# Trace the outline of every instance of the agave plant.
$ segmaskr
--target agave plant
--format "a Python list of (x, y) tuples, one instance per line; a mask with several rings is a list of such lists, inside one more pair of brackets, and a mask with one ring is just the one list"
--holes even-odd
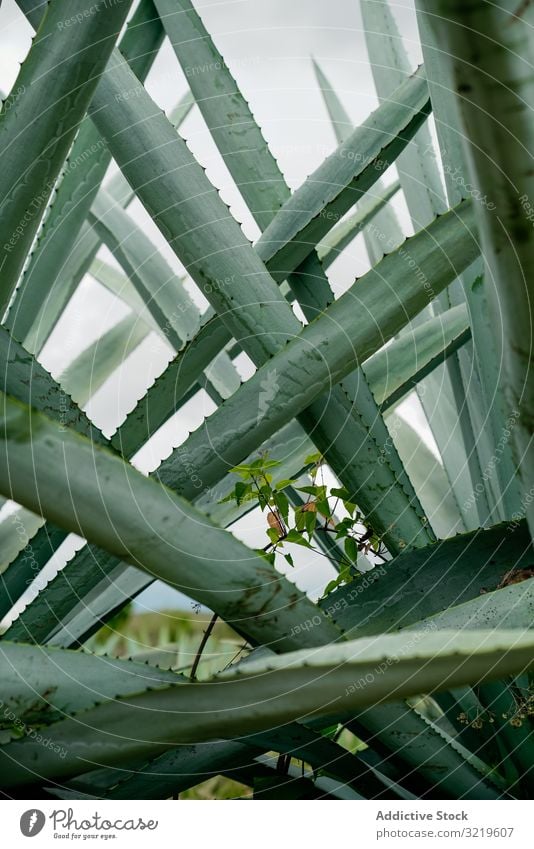
[[(387, 0), (360, 3), (379, 106), (356, 129), (318, 62), (314, 70), (338, 146), (293, 193), (226, 63), (189, 0), (142, 0), (131, 14), (127, 0), (86, 8), (85, 0), (18, 1), (36, 35), (0, 115), (2, 429), (0, 459), (2, 509), (0, 762), (4, 796), (28, 798), (169, 798), (217, 775), (234, 777), (261, 798), (528, 798), (533, 788), (532, 770), (533, 548), (532, 215), (534, 191), (531, 157), (533, 88), (529, 54), (530, 6), (419, 0), (416, 8), (425, 66), (412, 69)], [(130, 658), (102, 655), (102, 629), (157, 578), (214, 614), (207, 633), (185, 669), (160, 662), (168, 639), (162, 634), (153, 650)], [(39, 360), (88, 273), (122, 301), (126, 317), (86, 346), (55, 381)], [(151, 333), (171, 347), (173, 358), (110, 437), (103, 435), (82, 408)], [(189, 110), (199, 111), (259, 234), (252, 244), (179, 133)], [(215, 409), (148, 475), (134, 457), (185, 404), (207, 392)], [(143, 84), (167, 37), (191, 87), (167, 117)], [(291, 573), (295, 552), (320, 551), (331, 576), (316, 600), (297, 588)], [(351, 245), (362, 233), (371, 267), (335, 297), (327, 271), (340, 255), (351, 263)], [(245, 652), (206, 667), (201, 657), (210, 630), (219, 619), (232, 628)], [(439, 462), (395, 409), (401, 400), (418, 396), (439, 453)], [(252, 509), (262, 514), (267, 534), (250, 549), (231, 528)], [(129, 207), (135, 197), (162, 234), (156, 246)], [(71, 533), (83, 537), (69, 561), (46, 582)], [(402, 195), (415, 233), (406, 238), (395, 210)], [(235, 362), (246, 353), (252, 375), (243, 381)], [(163, 239), (181, 264), (181, 275), (170, 267)]]

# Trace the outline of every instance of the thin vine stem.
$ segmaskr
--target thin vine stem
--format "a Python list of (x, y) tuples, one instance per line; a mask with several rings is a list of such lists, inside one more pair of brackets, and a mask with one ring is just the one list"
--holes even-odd
[(214, 613), (205, 631), (201, 641), (191, 669), (190, 680), (195, 682), (197, 671), (204, 649), (218, 619), (218, 615)]

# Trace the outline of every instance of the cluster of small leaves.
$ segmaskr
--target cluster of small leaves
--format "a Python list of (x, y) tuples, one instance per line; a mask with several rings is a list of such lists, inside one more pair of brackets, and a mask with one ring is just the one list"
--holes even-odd
[[(273, 470), (281, 464), (264, 453), (251, 463), (237, 466), (232, 470), (240, 479), (235, 485), (233, 491), (219, 503), (234, 502), (239, 506), (248, 502), (258, 506), (266, 514), (268, 543), (259, 552), (274, 565), (276, 554), (280, 552), (290, 566), (294, 565), (292, 555), (287, 549), (288, 544), (300, 545), (334, 561), (339, 575), (326, 585), (324, 596), (340, 585), (350, 583), (360, 575), (357, 566), (359, 553), (372, 554), (382, 559), (381, 541), (371, 528), (366, 528), (362, 516), (351, 498), (351, 494), (343, 487), (326, 487), (323, 477), (323, 457), (318, 453), (306, 457), (305, 462), (311, 481), (310, 485), (300, 486), (296, 478), (281, 479), (274, 482)], [(313, 543), (321, 534), (328, 536), (339, 543), (328, 556)], [(341, 503), (347, 515), (339, 520), (335, 514)], [(299, 496), (301, 492), (305, 498)]]

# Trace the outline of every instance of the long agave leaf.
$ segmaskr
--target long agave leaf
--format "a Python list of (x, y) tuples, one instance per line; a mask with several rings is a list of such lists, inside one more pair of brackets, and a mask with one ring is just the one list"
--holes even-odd
[(218, 392), (221, 402), (234, 394), (240, 386), (242, 381), (235, 367), (231, 358), (224, 349), (212, 362), (205, 371), (206, 381)]
[[(508, 783), (508, 762), (503, 763), (492, 727), (493, 723), (482, 723), (482, 727), (472, 727), (472, 721), (483, 714), (484, 708), (477, 694), (472, 687), (459, 687), (447, 692), (442, 692), (434, 695), (434, 699), (444, 714), (444, 718), (449, 721), (456, 732), (456, 740), (468, 748), (471, 752), (475, 753), (486, 762), (498, 766), (500, 772), (500, 767), (504, 767), (502, 773)], [(470, 723), (462, 720), (471, 719)], [(477, 693), (481, 692), (479, 686)]]
[(477, 690), (482, 706), (488, 711), (487, 716), (494, 718), (494, 726), (496, 742), (500, 748), (503, 767), (507, 771), (514, 794), (521, 798), (530, 798), (533, 787), (532, 767), (534, 750), (534, 732), (531, 719), (526, 714), (517, 698), (518, 694), (524, 699), (529, 687), (528, 676), (520, 676), (525, 678), (526, 690), (521, 691), (517, 686), (521, 683), (520, 679), (490, 682), (483, 683)]
[[(0, 114), (1, 202), (2, 281), (0, 307), (5, 312), (67, 153), (104, 69), (129, 10), (130, 3), (126, 2), (102, 9), (98, 8), (89, 16), (83, 15), (86, 8), (83, 0), (70, 0), (70, 2), (57, 2), (48, 7), (29, 54), (22, 66), (15, 84), (15, 90), (21, 92), (15, 109), (5, 110)], [(81, 22), (70, 30), (68, 39), (64, 35), (65, 20), (80, 14)], [(49, 100), (46, 95), (53, 88), (54, 100), (51, 106), (44, 106)]]
[[(9, 629), (9, 638), (68, 647), (85, 640), (104, 622), (130, 599), (150, 585), (152, 579), (135, 569), (127, 566), (90, 544), (74, 555), (70, 562), (56, 575), (19, 616)], [(264, 446), (272, 458), (281, 460), (281, 465), (274, 470), (273, 481), (297, 476), (305, 465), (305, 459), (315, 448), (296, 422), (292, 422)], [(227, 495), (234, 487), (236, 476), (230, 473), (218, 487), (200, 495), (195, 501), (205, 514), (224, 527), (235, 521), (250, 508), (246, 504), (239, 507), (219, 503), (221, 496)], [(33, 550), (34, 561), (39, 551)]]
[(460, 305), (430, 319), (414, 328), (412, 332), (407, 332), (379, 351), (364, 363), (363, 368), (376, 399), (383, 411), (391, 407), (401, 399), (423, 378), (471, 338), (471, 334), (466, 306)]
[(160, 798), (180, 792), (222, 771), (239, 781), (242, 774), (241, 766), (254, 767), (254, 757), (262, 751), (274, 750), (304, 761), (316, 770), (340, 779), (369, 797), (407, 798), (406, 793), (377, 771), (373, 771), (355, 754), (351, 754), (332, 741), (298, 723), (292, 723), (287, 726), (248, 736), (238, 743), (226, 741), (189, 746), (183, 745), (129, 771), (123, 768), (119, 770), (108, 769), (86, 774), (83, 778), (69, 782), (69, 787), (98, 794), (105, 798)]
[[(254, 774), (255, 760), (265, 748), (274, 749), (311, 764), (316, 771), (320, 770), (343, 781), (349, 786), (357, 787), (367, 794), (372, 791), (378, 796), (390, 793), (392, 798), (410, 798), (402, 789), (376, 772), (372, 772), (356, 755), (352, 755), (334, 743), (300, 725), (294, 723), (287, 727), (250, 737), (246, 743), (225, 742), (183, 746), (162, 755), (147, 763), (138, 762), (129, 769), (103, 769), (90, 772), (82, 778), (69, 783), (69, 790), (63, 791), (56, 789), (54, 795), (60, 798), (69, 798), (71, 793), (78, 793), (81, 798), (155, 798), (177, 793), (215, 774), (228, 773), (235, 779), (243, 780), (243, 767), (249, 767)], [(119, 661), (118, 672), (123, 675), (128, 671), (125, 663)], [(65, 663), (65, 656), (73, 653), (64, 653), (58, 657)], [(143, 666), (139, 676), (143, 680)], [(130, 675), (137, 670), (130, 668)], [(18, 708), (17, 715), (23, 713)]]
[[(305, 328), (303, 332), (263, 367), (182, 446), (192, 462), (195, 457), (192, 447), (198, 448), (198, 459), (191, 464), (211, 484), (224, 470), (226, 464), (234, 465), (284, 424), (289, 416), (298, 414), (325, 388), (341, 379), (353, 370), (358, 361), (363, 361), (389, 338), (428, 302), (428, 293), (424, 286), (408, 272), (404, 264), (404, 256), (418, 271), (418, 277), (431, 280), (433, 295), (445, 286), (464, 261), (469, 262), (477, 248), (464, 226), (470, 227), (471, 213), (466, 206), (439, 218), (428, 230), (417, 235), (398, 252), (387, 256), (376, 270), (372, 269), (322, 315)], [(178, 450), (174, 462), (168, 461), (159, 469), (161, 478), (188, 494), (191, 486), (180, 467)], [(277, 385), (276, 399), (285, 402), (260, 405), (260, 395), (273, 380), (273, 374)], [(394, 287), (401, 313), (394, 307), (381, 317), (390, 286)], [(206, 449), (206, 438), (217, 447), (217, 455)], [(232, 433), (221, 423), (231, 421)], [(319, 400), (317, 406), (324, 415), (323, 403)], [(366, 316), (374, 316), (366, 329)], [(234, 405), (239, 405), (239, 415), (234, 414)], [(321, 372), (324, 367), (324, 384), (321, 384)], [(240, 423), (237, 432), (234, 425), (238, 419)], [(465, 243), (460, 234), (459, 227), (463, 230)], [(314, 366), (310, 372), (310, 358)]]
[[(152, 581), (137, 570), (127, 567), (94, 546), (85, 546), (71, 561), (38, 595), (28, 606), (9, 629), (9, 638), (46, 642), (54, 645), (69, 646), (88, 638), (98, 625), (123, 606), (126, 601), (148, 586)], [(304, 465), (305, 458), (314, 448), (295, 422), (280, 432), (272, 443), (268, 441), (265, 446), (271, 456), (276, 458), (280, 454), (282, 465), (275, 470), (274, 481), (296, 475)], [(206, 514), (225, 526), (234, 521), (249, 508), (245, 505), (240, 508), (218, 503), (220, 495), (225, 495), (234, 486), (233, 475), (229, 475), (219, 488), (202, 496), (196, 501)]]
[[(375, 216), (372, 225), (365, 227), (363, 233), (364, 241), (371, 264), (373, 265), (380, 260), (384, 253), (384, 247), (381, 243), (381, 235), (391, 248), (398, 246), (403, 240), (403, 234), (394, 211), (390, 206), (386, 206)], [(347, 140), (353, 131), (352, 123), (340, 99), (316, 61), (313, 64), (315, 73), (334, 132), (338, 145)], [(378, 197), (385, 191), (382, 181), (378, 180), (374, 187), (374, 191)], [(358, 206), (361, 210), (366, 202), (365, 197)]]
[[(497, 447), (500, 459), (491, 475), (486, 475), (486, 494), (493, 508), (493, 515), (511, 518), (521, 509), (519, 483), (516, 477), (510, 439), (501, 439), (508, 428), (505, 402), (496, 388), (502, 367), (490, 318), (481, 259), (448, 290), (451, 304), (467, 302), (472, 330), (476, 380), (472, 376), (473, 364), (467, 350), (458, 354), (464, 387), (477, 439), (477, 447), (482, 468), (487, 472)], [(416, 0), (417, 18), (428, 77), (437, 134), (449, 202), (456, 203), (461, 197), (472, 196), (484, 204), (492, 202), (471, 184), (466, 167), (460, 114), (446, 54), (443, 50), (440, 38), (436, 39), (423, 3)]]
[[(384, 539), (393, 551), (398, 544), (390, 538), (396, 535), (390, 531), (397, 527), (402, 540), (398, 543), (402, 548), (403, 535), (412, 526), (412, 541), (429, 535), (427, 519), (422, 510), (416, 493), (400, 459), (362, 368), (358, 367), (330, 392), (328, 402), (321, 416), (320, 427), (312, 431), (313, 419), (306, 411), (300, 421), (306, 422), (317, 446), (331, 464), (334, 471), (350, 467), (339, 476), (345, 485), (349, 484), (351, 492), (357, 493), (358, 504), (365, 512), (367, 521), (380, 532), (384, 531)], [(307, 319), (312, 322), (326, 310), (335, 299), (316, 255), (313, 251), (288, 280)], [(405, 515), (399, 526), (397, 522), (398, 515)], [(277, 380), (277, 387), (281, 390), (281, 381)]]
[(394, 440), (400, 457), (409, 477), (417, 491), (426, 516), (438, 538), (447, 538), (466, 529), (456, 501), (451, 490), (449, 481), (441, 462), (427, 446), (421, 436), (402, 416), (391, 412), (385, 416), (391, 436)]
[(156, 0), (156, 6), (167, 34), (188, 81), (192, 93), (227, 167), (255, 219), (262, 230), (269, 224), (275, 213), (288, 198), (289, 192), (276, 161), (269, 151), (263, 136), (227, 65), (189, 0)]
[[(156, 0), (156, 4), (178, 59), (187, 75), (191, 89), (215, 141), (249, 208), (264, 231), (258, 246), (261, 256), (270, 260), (271, 271), (275, 277), (278, 263), (281, 280), (301, 262), (335, 221), (357, 201), (361, 193), (371, 186), (404, 146), (413, 132), (410, 119), (413, 113), (415, 124), (425, 117), (425, 88), (423, 80), (409, 88), (414, 91), (414, 99), (403, 103), (404, 91), (398, 94), (380, 116), (372, 116), (368, 124), (358, 129), (318, 170), (292, 198), (246, 102), (242, 96), (227, 66), (189, 1)], [(387, 137), (386, 141), (370, 128), (375, 120)], [(212, 97), (213, 74), (217, 74), (217, 98)], [(283, 203), (284, 207), (272, 222), (273, 211)], [(197, 67), (207, 69), (209, 73), (194, 73)], [(401, 133), (403, 138), (395, 141), (393, 137)], [(415, 117), (419, 108), (422, 114), (419, 120)], [(276, 260), (273, 255), (276, 250), (280, 254)], [(318, 192), (319, 183), (324, 197)]]
[(90, 265), (88, 272), (96, 281), (127, 304), (133, 312), (155, 332), (163, 338), (166, 338), (159, 324), (154, 320), (145, 303), (132, 282), (124, 272), (97, 257)]
[[(37, 311), (31, 329), (24, 339), (24, 345), (27, 350), (38, 356), (51, 334), (59, 318), (77, 287), (90, 267), (96, 255), (100, 244), (100, 239), (88, 223), (84, 221), (78, 236), (75, 240), (61, 269), (61, 276), (57, 278), (54, 286), (51, 290), (50, 296), (46, 298)], [(10, 311), (13, 317), (13, 308), (16, 312), (16, 296)], [(6, 327), (11, 328), (9, 313), (6, 319)]]
[(1, 390), (15, 398), (58, 421), (63, 428), (70, 428), (89, 437), (98, 444), (105, 444), (107, 440), (73, 401), (66, 391), (58, 384), (40, 363), (13, 338), (5, 329), (0, 327), (0, 360), (3, 377)]
[[(117, 171), (109, 180), (105, 187), (107, 192), (114, 200), (125, 209), (135, 197), (135, 193), (123, 175), (121, 171)], [(168, 119), (178, 131), (196, 103), (190, 91), (186, 91), (180, 98), (176, 104), (168, 113)], [(141, 83), (145, 79), (140, 75), (135, 73)]]
[(325, 270), (333, 263), (341, 253), (370, 222), (376, 219), (377, 214), (384, 210), (388, 202), (399, 190), (400, 184), (396, 182), (389, 185), (360, 202), (356, 211), (342, 221), (321, 239), (321, 241), (317, 246), (317, 254)]
[(129, 660), (122, 660), (54, 648), (30, 646), (4, 641), (0, 650), (0, 664), (2, 669), (4, 712), (3, 731), (15, 731), (12, 727), (13, 720), (7, 716), (8, 712), (14, 714), (21, 721), (28, 724), (36, 723), (47, 726), (75, 712), (95, 705), (107, 699), (116, 699), (147, 687), (167, 686), (176, 683), (177, 673)]
[[(223, 741), (196, 746), (180, 746), (168, 760), (170, 775), (165, 774), (166, 763), (162, 764), (162, 773), (153, 775), (146, 766), (146, 775), (141, 764), (130, 791), (132, 799), (168, 798), (184, 791), (214, 776), (225, 775), (232, 780), (241, 782), (244, 774), (249, 775), (248, 770), (262, 770), (253, 757), (257, 751), (243, 744)], [(122, 790), (121, 778), (125, 777), (125, 767), (103, 769), (63, 784), (60, 789), (53, 787), (49, 791), (53, 796), (63, 799), (94, 799), (123, 798), (120, 794)], [(166, 790), (167, 785), (171, 787), (167, 797)], [(214, 772), (210, 771), (213, 763)], [(126, 779), (125, 788), (129, 786)], [(94, 781), (100, 782), (95, 786)]]
[[(489, 202), (476, 204), (484, 248), (487, 293), (498, 353), (505, 368), (500, 380), (513, 422), (512, 431), (517, 453), (516, 461), (524, 493), (524, 505), (531, 529), (534, 534), (534, 502), (531, 497), (534, 487), (534, 443), (533, 439), (534, 373), (532, 366), (532, 342), (531, 301), (532, 254), (530, 248), (531, 222), (528, 218), (528, 199), (534, 195), (534, 179), (530, 173), (531, 155), (530, 105), (533, 100), (533, 87), (527, 71), (530, 62), (529, 31), (534, 19), (531, 8), (517, 14), (511, 6), (494, 7), (486, 14), (477, 8), (452, 8), (447, 4), (429, 3), (424, 7), (439, 15), (431, 24), (447, 46), (451, 75), (455, 88), (468, 86), (467, 95), (458, 101), (462, 124), (468, 143), (468, 163), (477, 189)], [(505, 123), (495, 120), (496, 109), (498, 114), (511, 116)], [(479, 60), (473, 65), (474, 54)]]
[[(63, 529), (46, 522), (33, 536), (23, 539), (23, 546), (20, 551), (0, 577), (0, 585), (2, 592), (0, 596), (0, 614), (2, 618), (8, 614), (31, 584), (65, 539), (67, 535)], [(50, 615), (50, 607), (46, 606), (45, 615)], [(42, 517), (35, 516), (36, 521)], [(22, 630), (25, 637), (27, 632)]]
[(26, 17), (36, 31), (37, 30), (41, 21), (47, 6), (47, 0), (20, 0), (17, 4), (26, 16)]
[[(153, 480), (145, 477), (121, 459), (71, 431), (62, 432), (52, 421), (3, 394), (2, 460), (0, 490), (67, 529), (79, 533), (130, 563), (170, 583), (220, 613), (225, 620), (260, 640), (276, 618), (276, 629), (281, 631), (280, 648), (293, 645), (304, 637), (290, 632), (294, 622), (317, 617), (318, 625), (304, 639), (314, 645), (326, 636), (335, 639), (338, 633), (312, 603), (258, 555), (248, 549), (228, 533), (212, 524), (198, 511)], [(232, 580), (236, 589), (229, 591), (228, 576), (220, 567), (225, 558), (232, 563)], [(201, 527), (202, 542), (198, 536)]]
[[(367, 49), (378, 96), (380, 100), (386, 100), (411, 73), (410, 64), (387, 0), (379, 0), (375, 3), (368, 0), (361, 0), (360, 5)], [(430, 221), (435, 215), (444, 212), (446, 208), (444, 193), (435, 160), (428, 152), (433, 147), (429, 130), (427, 125), (419, 130), (413, 141), (398, 158), (397, 167), (401, 184), (414, 226), (418, 229)]]
[(177, 355), (139, 401), (126, 418), (112, 438), (112, 444), (126, 456), (131, 456), (162, 425), (166, 422), (179, 406), (180, 402), (190, 397), (190, 391), (195, 391), (202, 374), (219, 352), (231, 339), (231, 335), (219, 318), (211, 310), (202, 317), (200, 329), (194, 338)]
[[(480, 522), (476, 501), (471, 504), (470, 497), (472, 489), (466, 453), (458, 450), (457, 440), (451, 440), (458, 422), (457, 406), (449, 401), (453, 396), (448, 372), (431, 378), (418, 390), (441, 454), (445, 461), (447, 474), (460, 511), (469, 527), (477, 527)], [(401, 228), (392, 209), (384, 208), (363, 231), (366, 248), (372, 264), (378, 263), (386, 251), (392, 250), (404, 241)], [(389, 80), (382, 81), (379, 93), (387, 97), (391, 92), (409, 74), (409, 65), (395, 37), (395, 28), (388, 16), (388, 11), (386, 6), (386, 27), (382, 34), (383, 40), (387, 42), (386, 49), (395, 55), (401, 53), (397, 58), (390, 57), (392, 63), (386, 73)], [(317, 77), (330, 118), (338, 141), (344, 141), (350, 131), (350, 121), (340, 100), (318, 65), (314, 63)], [(460, 406), (460, 421), (468, 437), (465, 410)], [(407, 153), (408, 163), (418, 165), (418, 159), (413, 152)], [(420, 139), (427, 131), (423, 127), (415, 137)], [(425, 204), (429, 206), (426, 190), (423, 189)], [(470, 505), (473, 519), (465, 508), (465, 504)], [(438, 397), (440, 413), (436, 414)], [(408, 179), (403, 171), (403, 184)], [(417, 321), (423, 319), (423, 313)]]
[[(6, 578), (10, 571), (8, 567), (17, 556), (26, 546), (28, 542), (37, 532), (43, 522), (42, 518), (18, 506), (12, 511), (0, 518), (0, 587), (2, 591), (0, 598), (0, 620), (7, 611), (4, 599), (11, 596), (5, 585)], [(28, 576), (26, 572), (24, 579), (24, 589), (26, 589)]]
[[(67, 647), (86, 639), (95, 627), (151, 583), (151, 577), (123, 564), (95, 546), (88, 545), (81, 549), (29, 604), (9, 629), (9, 639), (46, 643)], [(314, 446), (297, 423), (293, 422), (276, 435), (275, 439), (266, 443), (265, 448), (273, 458), (282, 460), (281, 466), (275, 470), (274, 481), (294, 476), (302, 470), (305, 458), (314, 451)], [(249, 509), (248, 505), (237, 507), (228, 503), (220, 504), (220, 499), (234, 489), (236, 475), (229, 474), (214, 491), (201, 492), (195, 503), (211, 520), (224, 527), (237, 519)], [(37, 539), (31, 542), (34, 571), (43, 565)], [(26, 562), (14, 562), (12, 573), (22, 574), (22, 566)], [(43, 546), (48, 542), (43, 530)], [(12, 594), (8, 596), (14, 600), (19, 596)]]
[[(26, 607), (5, 633), (7, 639), (35, 643), (44, 643), (61, 647), (70, 647), (89, 638), (113, 613), (117, 612), (140, 592), (150, 585), (154, 578), (121, 562), (118, 558), (89, 543), (77, 552)], [(49, 543), (45, 548), (46, 560), (51, 556)], [(37, 558), (39, 553), (34, 540), (31, 546)], [(62, 534), (59, 543), (65, 538), (65, 531), (57, 529)], [(19, 564), (15, 561), (11, 568)], [(52, 523), (47, 522), (45, 529)], [(39, 565), (44, 565), (41, 559)]]
[[(417, 391), (440, 451), (460, 511), (464, 513), (464, 520), (469, 528), (489, 521), (489, 512), (484, 497), (479, 497), (468, 512), (464, 506), (472, 489), (479, 485), (485, 489), (469, 407), (469, 394), (463, 384), (458, 360), (454, 355), (437, 374), (431, 376)], [(416, 230), (446, 208), (445, 195), (433, 153), (433, 146), (428, 127), (423, 126), (412, 142), (399, 158), (397, 165), (400, 181), (413, 225)], [(410, 63), (387, 0), (376, 2), (361, 1), (361, 7), (367, 48), (377, 92), (380, 100), (388, 98), (410, 72)], [(445, 309), (450, 305), (447, 293), (443, 293), (433, 309)], [(436, 396), (445, 401), (437, 413)]]
[(308, 769), (304, 773), (301, 767), (290, 763), (285, 775), (281, 777), (277, 764), (277, 759), (270, 753), (258, 754), (252, 761), (249, 753), (248, 759), (243, 756), (241, 765), (234, 756), (227, 765), (222, 758), (221, 765), (217, 774), (250, 787), (253, 791), (253, 798), (257, 799), (284, 798), (282, 799), (362, 800), (364, 797), (356, 792), (349, 783)]
[[(474, 353), (480, 382), (468, 379), (472, 366), (470, 359), (460, 354), (459, 359), (468, 398), (474, 401), (470, 406), (471, 412), (479, 438), (477, 445), (484, 469), (493, 455), (502, 434), (506, 417), (502, 400), (494, 391), (499, 370), (494, 337), (490, 324), (482, 274), (482, 261), (480, 260), (448, 290), (451, 303), (468, 302), (473, 336)], [(457, 102), (454, 96), (447, 62), (440, 45), (435, 38), (423, 5), (417, 0), (417, 18), (423, 52), (425, 60), (437, 134), (449, 202), (454, 203), (469, 195), (466, 178), (465, 159), (461, 134), (461, 122)], [(515, 511), (512, 501), (516, 496), (512, 489), (513, 467), (508, 445), (502, 445), (501, 461), (495, 471), (499, 484), (495, 497), (493, 493), (494, 486), (487, 486), (488, 497), (495, 503), (500, 497), (505, 499), (510, 514)], [(491, 433), (486, 426), (487, 420), (492, 424)], [(478, 412), (478, 422), (474, 418)]]
[(94, 202), (89, 220), (102, 240), (112, 252), (121, 265), (170, 343), (176, 350), (180, 349), (185, 341), (194, 336), (199, 324), (199, 311), (184, 288), (182, 280), (171, 270), (166, 261), (143, 231), (122, 208), (114, 203), (104, 190), (100, 191)]
[(74, 798), (111, 798), (115, 799), (126, 798), (132, 799), (167, 798), (220, 773), (224, 769), (233, 774), (238, 781), (241, 768), (250, 765), (261, 750), (241, 742), (227, 741), (218, 741), (197, 745), (181, 746), (149, 761), (141, 760), (116, 769), (106, 768), (92, 771), (53, 790), (53, 795), (63, 799)]
[(365, 578), (362, 587), (350, 584), (322, 600), (321, 605), (343, 630), (360, 635), (370, 635), (407, 626), (421, 619), (441, 612), (452, 605), (459, 605), (477, 597), (481, 591), (495, 589), (509, 571), (532, 568), (534, 558), (526, 523), (523, 519), (513, 527), (507, 522), (488, 530), (479, 530), (440, 541), (426, 548), (408, 552), (377, 568)]
[[(40, 311), (46, 312), (40, 315), (38, 339), (42, 337), (48, 327), (51, 316), (69, 295), (68, 285), (70, 278), (65, 272), (71, 250), (86, 217), (111, 160), (111, 156), (101, 136), (89, 118), (85, 116), (71, 150), (53, 201), (10, 310), (8, 325), (16, 337), (30, 345), (29, 333)], [(120, 44), (121, 51), (141, 81), (145, 79), (162, 43), (163, 31), (151, 0), (142, 0), (129, 22)], [(27, 13), (30, 4), (22, 4), (23, 12)], [(35, 26), (37, 22), (34, 14), (30, 21)], [(42, 281), (48, 281), (45, 290)], [(32, 346), (32, 351), (41, 350)]]
[[(46, 731), (51, 744), (46, 749), (29, 739), (13, 743), (0, 749), (0, 759), (9, 759), (11, 785), (28, 782), (37, 753), (41, 777), (63, 778), (89, 771), (91, 764), (86, 757), (90, 746), (92, 763), (113, 764), (182, 742), (192, 742), (260, 731), (312, 713), (325, 716), (378, 702), (447, 686), (502, 676), (507, 672), (519, 672), (531, 665), (534, 635), (518, 635), (516, 631), (457, 633), (441, 631), (437, 634), (419, 633), (416, 645), (401, 644), (397, 635), (290, 653), (279, 658), (253, 661), (206, 682), (174, 686), (107, 703), (57, 723)], [(158, 723), (144, 724), (143, 741), (138, 738), (139, 718), (151, 710), (158, 710)], [(51, 745), (67, 749), (71, 758), (63, 760)], [(356, 686), (367, 674), (372, 682), (363, 687)], [(387, 668), (380, 674), (375, 674), (380, 663)], [(409, 638), (417, 639), (414, 631)]]
[[(60, 572), (26, 609), (11, 628), (10, 633), (25, 639), (48, 641), (58, 632), (56, 643), (61, 645), (66, 637), (68, 645), (90, 633), (97, 623), (151, 583), (151, 579), (117, 561), (111, 562), (109, 556), (90, 545), (74, 555), (65, 575)], [(4, 593), (0, 607), (2, 616), (7, 613), (65, 539), (66, 531), (47, 522), (25, 546), (3, 577)], [(132, 424), (133, 415), (119, 431), (113, 443), (124, 456), (132, 457), (158, 426), (157, 407), (151, 395), (150, 413), (145, 420), (153, 427), (147, 431), (142, 426), (125, 428)], [(162, 383), (158, 397), (170, 416), (180, 396), (168, 380)], [(288, 475), (302, 468), (303, 458), (314, 450), (311, 444), (299, 430), (298, 444), (300, 449)], [(81, 354), (77, 364), (91, 374), (90, 386), (95, 388), (95, 376), (90, 351)], [(31, 366), (35, 362), (26, 351), (16, 359)], [(112, 362), (106, 356), (100, 374), (104, 378)], [(31, 375), (26, 368), (22, 376), (23, 385), (30, 385)], [(30, 400), (24, 395), (17, 395), (17, 384), (10, 384), (11, 392), (22, 400)], [(79, 599), (90, 594), (94, 597), (91, 603), (80, 605)], [(102, 354), (102, 340), (94, 346)], [(211, 501), (218, 500), (217, 494), (209, 493)], [(67, 618), (67, 613), (76, 618), (75, 622)], [(110, 333), (114, 338), (116, 332), (113, 327)], [(210, 357), (215, 356), (215, 348)], [(239, 516), (238, 510), (233, 519)]]
[[(77, 237), (63, 233), (64, 238), (60, 243), (70, 247), (67, 256), (63, 260), (59, 255), (56, 240), (50, 242), (51, 250), (46, 252), (46, 261), (50, 260), (53, 266), (47, 273), (49, 279), (55, 279), (55, 283), (49, 297), (43, 302), (41, 296), (38, 297), (39, 309), (29, 303), (31, 296), (28, 290), (27, 298), (32, 324), (24, 343), (28, 350), (38, 353), (46, 342), (68, 302), (86, 272), (90, 270), (101, 243), (100, 239), (85, 219), (81, 226)], [(124, 185), (125, 181), (120, 172), (109, 181), (106, 192), (121, 206), (126, 207), (132, 198), (132, 192), (128, 185), (126, 191)], [(171, 122), (178, 128), (194, 104), (188, 91), (180, 100), (168, 117)], [(36, 263), (40, 258), (40, 246), (44, 244), (44, 229), (43, 234), (32, 255), (32, 260)], [(16, 295), (11, 313), (17, 316), (19, 300)], [(65, 228), (71, 219), (62, 217), (61, 222)], [(54, 270), (59, 262), (61, 270), (53, 278)], [(33, 279), (31, 290), (36, 295), (35, 284)], [(22, 290), (23, 283), (19, 289), (21, 299), (24, 294)], [(6, 326), (11, 326), (9, 314)], [(31, 261), (28, 272), (34, 267)], [(43, 228), (50, 222), (48, 217)], [(57, 197), (53, 205), (57, 208)], [(21, 312), (25, 309), (21, 303)]]

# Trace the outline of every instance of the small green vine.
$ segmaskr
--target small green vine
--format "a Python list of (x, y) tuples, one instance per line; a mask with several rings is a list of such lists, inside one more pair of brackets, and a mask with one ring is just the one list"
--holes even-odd
[[(238, 507), (247, 502), (259, 507), (267, 518), (266, 532), (269, 542), (259, 552), (274, 566), (276, 554), (280, 552), (290, 566), (294, 565), (291, 552), (286, 550), (288, 545), (300, 545), (336, 562), (339, 575), (326, 585), (323, 597), (342, 584), (347, 584), (359, 577), (357, 562), (359, 553), (372, 554), (380, 559), (385, 559), (381, 541), (372, 528), (365, 526), (363, 517), (351, 499), (351, 494), (343, 487), (328, 487), (324, 484), (322, 455), (316, 453), (305, 458), (305, 465), (309, 467), (311, 485), (299, 486), (297, 479), (289, 478), (274, 482), (273, 471), (281, 462), (271, 459), (266, 452), (251, 463), (239, 465), (232, 470), (240, 479), (235, 485), (233, 491), (219, 503), (235, 502)], [(326, 554), (313, 543), (318, 534), (329, 535), (334, 541), (343, 540), (343, 549), (334, 549), (331, 554)], [(291, 508), (286, 491), (291, 488), (306, 496), (303, 504)], [(339, 521), (335, 513), (341, 503), (347, 515)], [(363, 526), (363, 532), (358, 532), (357, 526)]]

